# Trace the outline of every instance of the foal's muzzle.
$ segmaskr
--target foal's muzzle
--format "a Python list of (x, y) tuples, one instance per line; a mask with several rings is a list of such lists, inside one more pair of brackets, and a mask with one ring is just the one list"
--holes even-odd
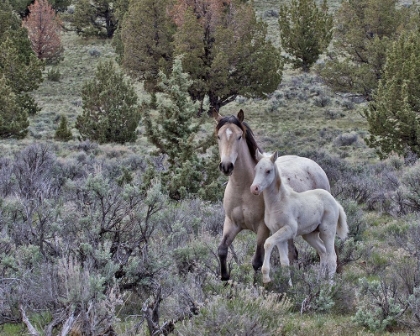
[(252, 184), (250, 188), (250, 192), (255, 195), (260, 195), (261, 192), (259, 186), (257, 185)]
[(226, 162), (221, 162), (219, 165), (219, 167), (220, 171), (224, 173), (226, 175), (231, 175), (234, 168), (234, 166), (232, 162), (224, 163)]

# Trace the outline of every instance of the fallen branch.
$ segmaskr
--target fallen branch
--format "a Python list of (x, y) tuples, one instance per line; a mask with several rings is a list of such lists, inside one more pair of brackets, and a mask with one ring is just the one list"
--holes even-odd
[(22, 321), (26, 326), (30, 335), (35, 336), (40, 336), (40, 335), (36, 329), (33, 326), (29, 320), (22, 304), (19, 304), (19, 309), (21, 314), (22, 320)]

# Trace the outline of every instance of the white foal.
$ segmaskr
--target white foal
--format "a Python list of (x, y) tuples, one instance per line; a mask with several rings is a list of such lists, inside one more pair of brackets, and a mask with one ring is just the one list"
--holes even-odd
[[(284, 183), (275, 163), (278, 157), (277, 152), (270, 157), (263, 156), (257, 149), (256, 156), (258, 163), (255, 168), (255, 177), (249, 191), (256, 195), (263, 193), (265, 208), (265, 222), (272, 234), (266, 241), (264, 245), (265, 252), (262, 270), (264, 283), (270, 282), (270, 258), (273, 247), (278, 245), (281, 265), (288, 268), (289, 264), (287, 241), (297, 236), (302, 236), (318, 253), (320, 257), (320, 267), (321, 277), (327, 275), (331, 280), (335, 273), (337, 265), (337, 258), (334, 247), (334, 242), (336, 233), (341, 239), (347, 238), (348, 228), (345, 211), (329, 192), (322, 189), (310, 190), (298, 193)], [(291, 280), (289, 276), (289, 283), (291, 286)]]

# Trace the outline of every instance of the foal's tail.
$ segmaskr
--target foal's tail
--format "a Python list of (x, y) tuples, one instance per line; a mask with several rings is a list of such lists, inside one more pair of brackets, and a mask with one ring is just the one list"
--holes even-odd
[(345, 239), (347, 236), (349, 230), (348, 227), (347, 221), (347, 217), (344, 210), (342, 206), (337, 202), (337, 203), (339, 207), (339, 216), (337, 228), (337, 234), (341, 239)]

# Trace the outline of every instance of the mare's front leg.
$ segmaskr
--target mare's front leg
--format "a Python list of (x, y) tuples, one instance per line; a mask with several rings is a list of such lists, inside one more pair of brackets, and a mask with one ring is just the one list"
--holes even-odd
[(266, 240), (269, 236), (270, 235), (270, 231), (267, 227), (264, 222), (261, 222), (258, 227), (257, 232), (257, 244), (255, 253), (252, 260), (252, 265), (253, 267), (256, 272), (262, 267), (264, 259), (264, 244)]
[(220, 262), (220, 268), (221, 280), (229, 280), (230, 276), (227, 267), (227, 261), (228, 249), (231, 244), (236, 236), (242, 229), (231, 221), (228, 217), (225, 217), (225, 220), (223, 228), (223, 236), (220, 244), (218, 248), (218, 254)]
[[(293, 230), (291, 226), (285, 225), (276, 232), (270, 237), (266, 241), (264, 245), (265, 251), (264, 262), (262, 268), (263, 279), (263, 283), (267, 283), (271, 281), (269, 274), (270, 272), (270, 259), (273, 247), (277, 245), (279, 250), (281, 266), (288, 270), (290, 264), (288, 256), (288, 245), (287, 240), (292, 239), (295, 235), (295, 230)], [(292, 285), (290, 277), (289, 278), (289, 285)]]

